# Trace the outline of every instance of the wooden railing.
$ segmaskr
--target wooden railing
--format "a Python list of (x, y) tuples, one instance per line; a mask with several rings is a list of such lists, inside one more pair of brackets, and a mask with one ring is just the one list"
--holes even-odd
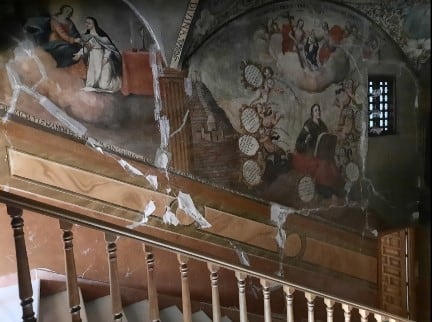
[(158, 300), (155, 282), (153, 278), (154, 262), (152, 247), (157, 247), (176, 253), (179, 261), (182, 290), (183, 322), (191, 322), (191, 300), (189, 292), (188, 267), (188, 260), (193, 259), (207, 263), (210, 274), (213, 306), (213, 321), (220, 321), (220, 308), (218, 286), (218, 268), (224, 268), (232, 271), (238, 280), (239, 308), (239, 321), (243, 322), (248, 321), (245, 291), (245, 280), (251, 277), (259, 279), (262, 286), (264, 302), (264, 322), (272, 321), (270, 288), (282, 285), (286, 301), (286, 320), (290, 322), (298, 321), (294, 315), (294, 303), (293, 292), (303, 293), (307, 301), (307, 306), (305, 310), (308, 322), (313, 322), (315, 318), (314, 305), (317, 298), (323, 299), (327, 309), (327, 321), (333, 321), (334, 316), (335, 304), (339, 303), (343, 310), (345, 322), (350, 321), (353, 310), (357, 310), (362, 322), (369, 321), (373, 318), (377, 321), (411, 321), (370, 307), (348, 301), (292, 283), (282, 278), (255, 271), (246, 266), (225, 261), (185, 247), (181, 247), (171, 242), (166, 241), (120, 226), (94, 218), (87, 217), (79, 213), (63, 209), (11, 194), (0, 190), (0, 202), (7, 204), (7, 211), (12, 220), (11, 224), (14, 232), (19, 290), (22, 309), (22, 321), (36, 321), (33, 306), (31, 282), (24, 235), (23, 209), (57, 218), (60, 222), (60, 227), (63, 231), (64, 247), (70, 310), (72, 321), (80, 321), (80, 312), (77, 281), (72, 242), (73, 238), (72, 229), (72, 223), (103, 231), (107, 245), (107, 255), (109, 263), (110, 287), (111, 292), (113, 321), (122, 321), (122, 307), (117, 269), (117, 252), (116, 241), (119, 236), (134, 239), (143, 243), (147, 261), (148, 295), (150, 302), (150, 321), (159, 321), (158, 310)]

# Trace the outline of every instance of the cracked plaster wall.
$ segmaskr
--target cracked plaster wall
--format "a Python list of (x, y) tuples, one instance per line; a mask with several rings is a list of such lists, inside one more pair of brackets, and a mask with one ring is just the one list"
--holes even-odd
[[(274, 117), (274, 129), (282, 139), (272, 140), (287, 153), (293, 152), (295, 139), (308, 115), (308, 110), (313, 102), (320, 102), (322, 109), (322, 118), (328, 125), (330, 132), (337, 132), (337, 110), (331, 110), (332, 90), (337, 89), (335, 85), (342, 79), (353, 79), (361, 84), (355, 93), (358, 102), (362, 105), (363, 119), (368, 118), (366, 98), (368, 74), (379, 74), (395, 76), (396, 82), (397, 134), (368, 139), (366, 132), (361, 132), (356, 151), (358, 159), (354, 159), (360, 170), (360, 178), (345, 186), (346, 206), (358, 207), (364, 210), (368, 208), (383, 221), (383, 227), (408, 224), (418, 209), (417, 203), (419, 199), (418, 178), (422, 161), (419, 151), (422, 147), (421, 129), (418, 129), (419, 111), (417, 103), (420, 89), (418, 76), (398, 46), (378, 27), (348, 8), (327, 4), (317, 4), (312, 1), (306, 4), (286, 3), (276, 6), (268, 5), (226, 24), (202, 44), (189, 60), (191, 78), (198, 84), (202, 84), (209, 88), (215, 101), (213, 108), (224, 110), (232, 125), (243, 138), (247, 134), (253, 150), (239, 149), (254, 161), (256, 151), (265, 150), (265, 145), (257, 144), (250, 136), (252, 126), (243, 119), (242, 109), (247, 109), (254, 119), (253, 110), (257, 101), (253, 101), (254, 91), (246, 71), (256, 70), (270, 65), (273, 70), (273, 84), (265, 104), (271, 105), (282, 118)], [(312, 85), (302, 81), (295, 51), (291, 55), (292, 61), (284, 59), (291, 53), (284, 51), (283, 28), (288, 28), (288, 14), (292, 15), (292, 24), (303, 18), (306, 32), (313, 29), (318, 35), (320, 23), (327, 20), (330, 26), (338, 24), (344, 28), (348, 23), (346, 17), (356, 26), (359, 38), (353, 41), (352, 54), (348, 54), (350, 61), (356, 66), (344, 72), (341, 62), (330, 67), (323, 63), (315, 71), (304, 68), (309, 75), (322, 75), (327, 67), (334, 73), (325, 85), (320, 85), (319, 79)], [(270, 192), (266, 198), (301, 210), (324, 210), (344, 205), (340, 203), (328, 205), (325, 200), (299, 203), (291, 197), (297, 194), (296, 188), (278, 197), (282, 188), (274, 189), (268, 187)], [(243, 170), (242, 176), (247, 185), (252, 186), (248, 193), (254, 194), (262, 185), (269, 167), (268, 161), (261, 177), (250, 177), (250, 172)], [(371, 56), (359, 56), (367, 42), (368, 37), (378, 39), (380, 49)], [(285, 170), (281, 166), (274, 182), (280, 181), (295, 187), (300, 177), (291, 179), (283, 174)], [(192, 34), (199, 38), (198, 29)], [(282, 126), (288, 133), (278, 131)], [(279, 52), (282, 39), (282, 53)], [(255, 162), (260, 164), (259, 156)], [(338, 79), (338, 73), (343, 76)], [(267, 122), (262, 117), (261, 122)], [(223, 52), (217, 48), (224, 48)]]
[[(417, 79), (398, 49), (385, 34), (356, 13), (345, 7), (329, 4), (318, 5), (314, 2), (298, 5), (293, 2), (275, 6), (269, 6), (262, 10), (253, 14), (255, 18), (260, 16), (277, 17), (279, 9), (281, 14), (278, 18), (279, 28), (287, 25), (283, 14), (289, 10), (300, 17), (307, 18), (308, 30), (312, 29), (319, 33), (320, 23), (327, 19), (344, 27), (348, 24), (346, 17), (352, 19), (357, 28), (359, 40), (354, 39), (345, 55), (333, 56), (343, 60), (334, 60), (333, 65), (326, 65), (325, 73), (320, 73), (321, 78), (311, 79), (312, 83), (307, 83), (307, 79), (293, 84), (289, 76), (285, 78), (278, 73), (275, 77), (276, 85), (271, 95), (273, 99), (281, 89), (286, 92), (282, 96), (288, 99), (291, 109), (278, 124), (280, 130), (276, 131), (281, 143), (272, 149), (282, 149), (286, 152), (293, 151), (295, 138), (308, 114), (308, 108), (316, 101), (322, 102), (322, 116), (332, 130), (337, 129), (337, 117), (329, 113), (332, 96), (331, 91), (340, 91), (341, 81), (350, 80), (361, 83), (356, 92), (358, 102), (365, 104), (361, 113), (365, 116), (366, 86), (364, 86), (368, 71), (392, 74), (397, 77), (398, 113), (398, 132), (396, 136), (371, 139), (369, 148), (363, 123), (357, 128), (360, 138), (357, 144), (354, 163), (363, 178), (351, 182), (341, 194), (342, 200), (336, 201), (336, 206), (350, 206), (349, 202), (354, 201), (355, 206), (376, 208), (383, 212), (393, 211), (400, 218), (407, 218), (415, 209), (417, 190), (417, 173), (419, 142), (415, 105), (419, 91)], [(124, 118), (116, 113), (116, 105), (122, 104), (120, 100), (106, 95), (97, 99), (97, 94), (77, 92), (78, 96), (70, 91), (57, 93), (52, 91), (54, 85), (58, 87), (62, 80), (55, 78), (53, 69), (38, 48), (28, 43), (20, 43), (15, 50), (14, 57), (6, 65), (5, 75), (11, 86), (11, 92), (6, 88), (5, 102), (10, 114), (21, 107), (26, 108), (27, 104), (22, 104), (23, 96), (37, 101), (42, 108), (42, 118), (48, 118), (64, 127), (74, 135), (87, 137), (87, 143), (99, 153), (103, 153), (103, 144), (112, 141), (114, 145), (122, 143), (107, 136), (92, 136), (99, 133), (97, 129), (86, 124), (96, 123), (112, 124)], [(172, 30), (176, 21), (163, 25), (153, 13), (162, 12), (166, 15), (171, 15), (180, 10), (181, 4), (174, 6), (168, 3), (160, 4), (156, 7), (127, 1), (115, 3), (116, 12), (120, 13), (117, 19), (126, 20), (135, 12), (142, 21), (149, 22), (150, 30), (156, 43), (155, 50), (161, 52), (166, 61), (169, 55), (164, 50), (165, 45), (159, 41), (164, 30)], [(178, 129), (169, 129), (169, 120), (165, 120), (157, 84), (155, 80), (155, 118), (159, 125), (160, 143), (156, 141), (145, 151), (126, 149), (151, 159), (155, 156), (157, 165), (165, 168), (169, 159), (166, 149), (170, 137), (182, 129), (183, 125)], [(218, 83), (211, 79), (215, 71), (208, 73), (206, 64), (211, 63), (216, 66), (222, 62), (217, 58), (213, 61), (201, 62), (199, 52), (191, 61), (192, 74), (199, 75), (199, 82), (205, 83), (213, 91), (209, 94), (216, 97), (216, 105), (211, 108), (226, 107), (234, 89), (240, 87), (238, 82), (226, 92), (222, 83)], [(265, 45), (254, 49), (244, 47), (238, 49), (240, 42), (234, 45), (234, 52), (242, 51), (244, 60), (251, 56), (255, 65), (271, 65), (280, 45), (274, 37), (273, 31), (256, 28), (253, 36), (270, 42)], [(281, 196), (274, 201), (300, 209), (317, 209), (335, 206), (334, 201), (327, 205), (327, 200), (309, 205)], [(379, 56), (365, 58), (359, 57), (359, 51), (364, 50), (366, 43), (365, 39), (374, 35), (379, 38), (380, 46)], [(246, 189), (259, 185), (263, 180), (245, 176), (246, 171), (243, 164), (243, 184), (224, 187), (256, 195), (254, 191)], [(119, 28), (111, 29), (112, 37), (120, 48), (128, 48), (130, 39), (120, 36), (130, 27), (124, 24)], [(270, 176), (271, 184), (281, 177), (271, 172), (268, 165), (262, 164), (269, 161), (258, 154), (257, 162), (251, 166), (259, 167)], [(34, 13), (36, 7), (23, 2), (14, 8), (19, 11), (22, 19)], [(85, 114), (76, 102), (97, 101), (99, 110), (89, 106), (94, 114)], [(224, 108), (232, 126), (241, 134), (239, 121), (234, 112)], [(121, 166), (132, 175), (143, 175), (119, 157), (110, 155), (118, 160)], [(94, 7), (76, 6), (75, 16), (80, 17)], [(106, 25), (113, 8), (103, 7), (99, 14), (104, 17)], [(405, 168), (404, 177), (399, 176), (400, 184), (389, 183), (388, 179), (399, 177), (394, 174)], [(156, 81), (161, 69), (154, 57), (152, 73)], [(137, 102), (130, 102), (130, 114), (136, 113), (137, 106), (143, 103)], [(224, 81), (229, 78), (237, 82), (241, 72), (232, 75), (226, 74)], [(407, 153), (401, 154), (394, 162), (394, 156), (401, 145)], [(25, 73), (29, 67), (38, 70), (32, 77)], [(244, 88), (240, 95), (254, 95), (251, 91)], [(292, 61), (278, 61), (278, 63), (293, 67)], [(275, 111), (281, 112), (283, 101), (279, 101)], [(251, 35), (231, 33), (240, 39)], [(258, 50), (250, 56), (243, 54), (249, 50)], [(173, 33), (168, 31), (169, 36), (163, 39), (169, 43)], [(298, 90), (311, 94), (302, 95), (298, 98)], [(256, 145), (254, 139), (247, 137), (249, 141)], [(293, 186), (300, 177), (292, 179)], [(239, 28), (234, 24), (225, 28)], [(171, 11), (161, 10), (169, 6)], [(287, 75), (295, 71), (287, 69)], [(196, 30), (192, 29), (192, 34), (196, 36)], [(225, 44), (226, 48), (230, 48), (231, 44)], [(384, 153), (376, 154), (377, 149)], [(327, 15), (321, 10), (325, 7)], [(49, 5), (52, 11), (55, 5)], [(49, 85), (50, 80), (56, 83)], [(362, 168), (367, 164), (366, 171)], [(257, 196), (262, 196), (258, 190)], [(290, 177), (282, 180), (289, 181)]]
[[(366, 198), (367, 205), (375, 209), (383, 217), (385, 222), (391, 225), (403, 223), (410, 219), (412, 209), (416, 209), (414, 205), (418, 199), (417, 180), (418, 171), (417, 167), (419, 162), (418, 149), (417, 115), (415, 106), (416, 98), (419, 89), (416, 81), (416, 77), (406, 64), (403, 56), (399, 55), (398, 48), (389, 41), (384, 45), (379, 61), (370, 61), (367, 67), (369, 72), (396, 76), (398, 101), (398, 123), (399, 133), (394, 136), (369, 139), (367, 145), (369, 153), (361, 155), (366, 164), (365, 178), (371, 182), (375, 191), (368, 191)], [(87, 264), (79, 269), (85, 277), (88, 271), (91, 278), (105, 272), (104, 269), (95, 268), (92, 264)], [(134, 175), (143, 175), (126, 163), (118, 159), (119, 162), (128, 173)], [(123, 267), (122, 272), (125, 278), (132, 276), (140, 267), (132, 269)], [(85, 128), (69, 126), (73, 133), (81, 135), (87, 133)], [(79, 246), (79, 251), (84, 257), (92, 253), (93, 249)], [(30, 251), (41, 246), (32, 242), (34, 234), (30, 231)], [(103, 149), (90, 139), (89, 143), (98, 153)], [(163, 29), (158, 27), (158, 23), (154, 23), (159, 31)], [(50, 114), (60, 115), (54, 111)], [(62, 118), (63, 125), (66, 119)], [(146, 9), (140, 9), (144, 11), (151, 11)], [(56, 267), (61, 270), (61, 266)]]

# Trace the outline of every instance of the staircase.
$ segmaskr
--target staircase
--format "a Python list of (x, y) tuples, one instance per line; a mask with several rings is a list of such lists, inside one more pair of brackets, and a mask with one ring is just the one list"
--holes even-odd
[[(32, 277), (27, 253), (22, 206), (33, 207), (26, 199), (7, 198), (8, 194), (0, 191), (0, 196), (6, 200), (6, 211), (10, 218), (15, 246), (18, 284), (1, 290), (0, 307), (1, 321), (46, 322), (84, 322), (163, 321), (204, 322), (208, 321), (219, 322), (244, 322), (309, 321), (347, 322), (390, 321), (412, 322), (412, 320), (334, 296), (292, 283), (274, 274), (257, 271), (248, 266), (233, 263), (190, 249), (177, 247), (168, 241), (148, 236), (121, 226), (108, 223), (89, 217), (84, 220), (80, 214), (63, 209), (47, 206), (43, 212), (51, 215), (58, 221), (62, 235), (64, 252), (65, 274), (61, 291), (45, 293), (42, 282)], [(73, 241), (73, 225), (82, 225), (103, 231), (109, 278), (104, 296), (86, 296), (76, 271)], [(119, 282), (119, 273), (117, 259), (117, 242), (119, 237), (130, 238), (141, 243), (138, 255), (145, 257), (147, 286), (145, 300), (123, 303), (122, 299), (124, 295)], [(154, 248), (159, 248), (169, 252), (177, 259), (181, 289), (181, 298), (176, 306), (166, 305), (160, 301), (161, 295), (154, 277), (155, 263)], [(205, 310), (197, 309), (194, 303), (199, 297), (191, 298), (189, 275), (189, 259), (200, 262), (208, 269), (210, 280), (198, 281), (191, 279), (193, 283), (210, 283), (212, 294)], [(219, 272), (220, 268), (233, 277), (237, 280), (229, 288), (232, 292), (238, 294), (238, 301), (232, 301), (237, 311), (229, 316), (221, 305), (219, 290)], [(258, 291), (262, 315), (253, 317), (247, 304), (246, 287), (252, 279), (259, 283)], [(285, 306), (283, 314), (273, 312), (271, 302), (277, 298), (284, 300)], [(34, 206), (34, 210), (41, 209)], [(106, 265), (100, 261), (99, 265)]]
[[(68, 302), (68, 294), (67, 290), (56, 292), (52, 294), (44, 296), (44, 281), (39, 279), (32, 280), (33, 292), (33, 305), (35, 312), (35, 316), (39, 322), (67, 322), (71, 321), (71, 315)], [(80, 307), (80, 314), (82, 322), (99, 322), (112, 321), (111, 304), (111, 298), (109, 295), (100, 297), (89, 301), (84, 301), (81, 289), (79, 289)], [(20, 303), (16, 300), (18, 297), (18, 284), (0, 288), (0, 316), (2, 316), (2, 322), (18, 322), (22, 321), (22, 313)], [(123, 307), (122, 315), (122, 322), (151, 322), (150, 317), (150, 309), (148, 300), (142, 300)], [(181, 310), (175, 305), (171, 305), (159, 311), (160, 321), (164, 322), (183, 321), (183, 316)], [(212, 321), (203, 310), (198, 310), (192, 314), (192, 322), (210, 322)], [(231, 322), (232, 320), (226, 316), (222, 317), (221, 322)]]
[[(22, 309), (18, 300), (19, 297), (18, 284), (8, 286), (0, 288), (0, 314), (2, 322), (18, 322), (23, 320), (21, 318), (22, 314)], [(40, 285), (40, 280), (37, 279), (32, 281), (32, 287), (35, 295), (33, 298), (33, 303), (34, 307), (38, 307), (40, 302), (39, 303)], [(35, 317), (38, 318), (38, 310), (35, 310)]]

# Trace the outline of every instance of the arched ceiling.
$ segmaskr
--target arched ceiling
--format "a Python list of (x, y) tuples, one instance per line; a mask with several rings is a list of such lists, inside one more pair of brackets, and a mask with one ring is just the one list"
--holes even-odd
[[(430, 58), (430, 2), (426, 0), (395, 1), (366, 0), (340, 0), (332, 2), (345, 7), (350, 7), (354, 10), (363, 14), (386, 32), (402, 50), (410, 61), (413, 69), (418, 69)], [(173, 52), (171, 63), (171, 67), (177, 68), (186, 62), (191, 55), (213, 34), (226, 24), (251, 10), (266, 6), (268, 4), (290, 2), (288, 1), (256, 0), (191, 0), (186, 11)]]

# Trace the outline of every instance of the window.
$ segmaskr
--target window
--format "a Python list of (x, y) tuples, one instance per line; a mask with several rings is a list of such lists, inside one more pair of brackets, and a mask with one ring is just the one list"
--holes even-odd
[(369, 136), (381, 136), (396, 133), (396, 115), (394, 94), (394, 78), (387, 76), (369, 76), (368, 83), (368, 132)]

